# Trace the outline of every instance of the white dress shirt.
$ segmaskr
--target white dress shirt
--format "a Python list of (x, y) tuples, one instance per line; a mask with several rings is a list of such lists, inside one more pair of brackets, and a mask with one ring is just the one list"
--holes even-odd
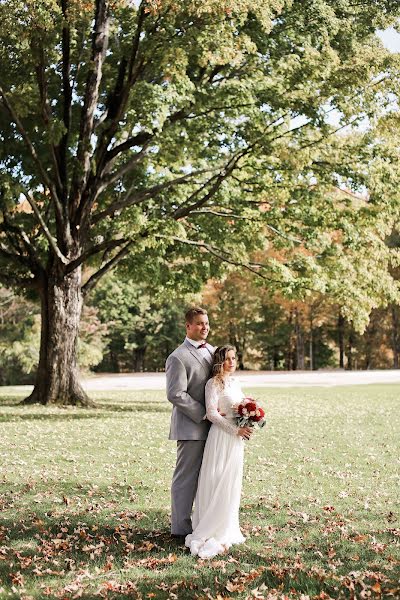
[(207, 342), (204, 341), (196, 341), (191, 339), (186, 336), (186, 340), (193, 346), (194, 346), (201, 356), (206, 359), (209, 364), (212, 364), (213, 358), (212, 353), (206, 348), (208, 347), (200, 348), (198, 347), (202, 345)]

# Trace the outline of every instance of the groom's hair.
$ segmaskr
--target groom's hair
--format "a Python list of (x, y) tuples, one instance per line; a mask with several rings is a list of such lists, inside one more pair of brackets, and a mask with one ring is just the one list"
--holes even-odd
[(194, 319), (197, 315), (206, 315), (208, 314), (206, 310), (200, 307), (191, 307), (185, 314), (185, 322), (188, 323), (192, 323)]

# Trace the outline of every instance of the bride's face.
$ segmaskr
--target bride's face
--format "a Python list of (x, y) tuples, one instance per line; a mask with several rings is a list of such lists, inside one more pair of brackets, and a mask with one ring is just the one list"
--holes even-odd
[(233, 350), (229, 350), (226, 355), (226, 357), (224, 363), (224, 370), (227, 374), (232, 373), (236, 370), (236, 355), (234, 351)]

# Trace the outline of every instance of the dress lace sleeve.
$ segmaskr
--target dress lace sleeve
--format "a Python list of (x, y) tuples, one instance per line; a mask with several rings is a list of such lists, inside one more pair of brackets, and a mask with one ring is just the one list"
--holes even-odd
[(207, 419), (216, 425), (232, 435), (237, 435), (238, 428), (234, 424), (230, 423), (227, 419), (221, 416), (218, 412), (218, 391), (213, 381), (209, 380), (206, 385), (205, 392), (206, 413)]

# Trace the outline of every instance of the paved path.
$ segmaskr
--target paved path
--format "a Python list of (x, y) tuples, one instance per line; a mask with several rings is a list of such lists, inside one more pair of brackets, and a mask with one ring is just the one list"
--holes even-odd
[[(355, 385), (385, 383), (400, 384), (400, 369), (398, 370), (366, 371), (343, 371), (285, 372), (255, 371), (238, 372), (236, 376), (241, 384), (246, 387), (291, 387), (322, 386), (326, 387), (342, 385)], [(103, 374), (84, 379), (82, 383), (84, 388), (89, 391), (100, 390), (113, 390), (124, 389), (128, 390), (143, 389), (157, 390), (165, 389), (165, 373), (136, 373), (134, 374)]]

